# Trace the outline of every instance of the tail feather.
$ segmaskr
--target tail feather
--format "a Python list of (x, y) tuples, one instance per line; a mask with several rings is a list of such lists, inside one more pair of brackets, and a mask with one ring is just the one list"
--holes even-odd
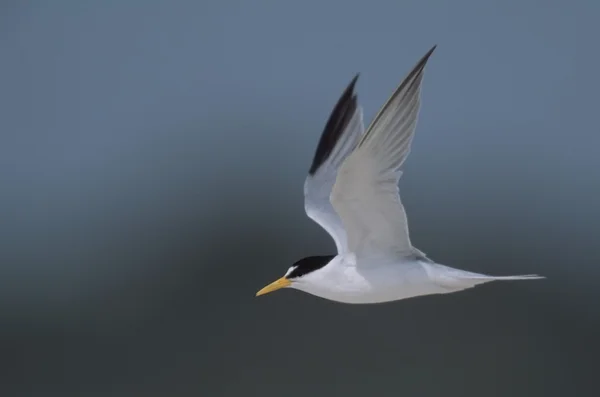
[(456, 285), (463, 289), (475, 287), (475, 286), (494, 281), (514, 281), (525, 280), (544, 279), (545, 277), (534, 274), (528, 275), (499, 276), (495, 276), (475, 274), (468, 274), (466, 275), (462, 275), (455, 280)]
[(502, 276), (495, 276), (481, 275), (462, 277), (466, 279), (481, 280), (492, 281), (498, 280), (499, 281), (506, 280), (506, 281), (513, 280), (520, 280), (543, 279), (546, 277), (534, 274), (530, 274), (528, 275), (524, 275)]
[(546, 277), (535, 274), (520, 275), (500, 276), (495, 276), (471, 272), (449, 267), (435, 263), (422, 263), (430, 278), (433, 282), (442, 287), (448, 292), (452, 292), (474, 287), (486, 283), (494, 281), (507, 281), (526, 280), (543, 279)]

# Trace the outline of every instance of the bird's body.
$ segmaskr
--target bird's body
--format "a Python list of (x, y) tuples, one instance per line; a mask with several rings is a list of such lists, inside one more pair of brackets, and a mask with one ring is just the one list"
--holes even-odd
[(409, 154), (420, 107), (420, 90), (424, 67), (435, 46), (416, 65), (381, 109), (367, 129), (363, 125), (362, 110), (357, 104), (357, 98), (353, 91), (358, 75), (353, 79), (336, 104), (322, 134), (304, 185), (305, 209), (308, 216), (326, 230), (333, 237), (337, 250), (337, 255), (307, 257), (295, 263), (283, 277), (259, 291), (258, 296), (287, 286), (329, 300), (351, 304), (381, 303), (425, 295), (455, 292), (496, 280), (515, 280), (541, 278), (535, 275), (511, 276), (491, 276), (460, 270), (436, 263), (411, 244), (405, 210), (399, 196), (398, 183), (402, 174), (401, 167)]
[[(327, 299), (344, 303), (358, 304), (365, 303), (378, 303), (403, 299), (421, 295), (448, 292), (447, 288), (431, 281), (428, 270), (432, 270), (426, 260), (419, 258), (406, 258), (399, 255), (395, 257), (387, 255), (376, 258), (358, 258), (353, 252), (336, 256), (318, 272), (310, 273), (293, 284), (293, 288)], [(359, 265), (364, 261), (367, 266)]]
[(533, 278), (537, 276), (518, 276), (496, 277), (461, 270), (438, 264), (423, 256), (417, 255), (407, 256), (403, 254), (393, 255), (388, 254), (359, 259), (353, 252), (335, 256), (322, 268), (317, 272), (311, 272), (300, 278), (290, 287), (326, 299), (343, 303), (358, 304), (380, 303), (398, 300), (424, 295), (451, 293), (470, 288), (480, 284), (496, 280), (509, 280)]

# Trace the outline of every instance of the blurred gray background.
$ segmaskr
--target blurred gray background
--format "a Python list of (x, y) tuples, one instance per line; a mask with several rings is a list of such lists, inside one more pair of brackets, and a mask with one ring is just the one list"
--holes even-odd
[[(595, 396), (600, 319), (600, 249), (597, 238), (600, 227), (600, 133), (598, 123), (600, 5), (592, 0), (437, 1), (115, 1), (91, 2), (73, 1), (3, 1), (0, 13), (0, 396)], [(253, 294), (303, 256), (334, 252), (333, 242), (303, 211), (302, 185), (321, 130), (337, 98), (355, 73), (360, 72), (358, 94), (368, 122), (413, 65), (434, 44), (439, 44), (426, 69), (421, 116), (414, 144), (400, 185), (414, 244), (440, 263), (470, 270), (498, 274), (540, 273), (548, 280), (490, 284), (452, 295), (422, 297), (389, 304), (366, 306), (339, 305), (290, 289), (255, 299)]]

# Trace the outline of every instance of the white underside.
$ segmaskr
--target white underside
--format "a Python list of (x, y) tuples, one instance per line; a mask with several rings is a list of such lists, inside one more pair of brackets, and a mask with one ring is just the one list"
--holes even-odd
[(403, 258), (399, 256), (394, 258), (379, 257), (363, 258), (357, 260), (353, 254), (346, 254), (334, 258), (328, 265), (297, 280), (293, 281), (290, 287), (328, 300), (352, 304), (364, 304), (394, 301), (418, 296), (456, 292), (484, 283), (496, 280), (514, 280), (543, 278), (535, 275), (497, 277), (469, 272), (422, 260)]

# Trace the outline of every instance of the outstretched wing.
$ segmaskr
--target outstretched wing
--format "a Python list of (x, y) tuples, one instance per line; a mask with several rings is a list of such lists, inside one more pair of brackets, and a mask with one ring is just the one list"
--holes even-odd
[(410, 241), (405, 211), (399, 196), (398, 182), (402, 173), (400, 169), (409, 153), (417, 121), (420, 105), (420, 91), (424, 68), (435, 47), (435, 45), (415, 66), (378, 113), (352, 153), (348, 156), (341, 166), (331, 195), (333, 206), (342, 219), (347, 236), (349, 250), (356, 253), (393, 251), (398, 252), (415, 253)]
[(362, 111), (361, 107), (357, 105), (357, 97), (354, 92), (354, 87), (358, 78), (358, 73), (349, 84), (339, 99), (332, 112), (321, 135), (309, 172), (304, 184), (305, 210), (308, 216), (326, 230), (334, 239), (338, 253), (344, 253), (347, 249), (347, 238), (341, 220), (331, 204), (330, 195), (337, 176), (338, 169), (349, 153), (354, 149), (359, 138), (364, 130)]

